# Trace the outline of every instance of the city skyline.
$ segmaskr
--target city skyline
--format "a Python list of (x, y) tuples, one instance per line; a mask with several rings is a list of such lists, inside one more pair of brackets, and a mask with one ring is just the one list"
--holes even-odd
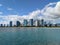
[(7, 24), (10, 22), (8, 21), (13, 21), (13, 22), (17, 21), (17, 20), (21, 22), (25, 19), (29, 19), (27, 20), (32, 19), (43, 19), (47, 21), (52, 21), (54, 23), (60, 23), (60, 1), (58, 0), (43, 0), (45, 1), (41, 0), (0, 0), (0, 24), (3, 23), (3, 24)]
[(16, 21), (14, 25), (12, 20), (11, 22), (10, 20), (9, 24), (0, 24), (0, 27), (60, 27), (60, 23), (53, 24), (53, 23), (45, 21), (44, 19), (38, 20), (39, 19), (36, 20), (32, 19), (26, 20), (28, 19), (24, 19), (22, 23), (20, 21)]

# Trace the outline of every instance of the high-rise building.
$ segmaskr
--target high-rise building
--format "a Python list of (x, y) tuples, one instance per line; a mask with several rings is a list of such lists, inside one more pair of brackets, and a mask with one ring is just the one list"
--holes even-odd
[(52, 25), (50, 21), (48, 23), (49, 28), (50, 27), (52, 26)]
[(12, 27), (12, 21), (10, 21), (10, 27)]
[(28, 25), (28, 21), (25, 19), (24, 18), (23, 26), (27, 26)]
[(36, 20), (35, 22), (35, 26), (40, 26), (40, 20)]
[(30, 23), (29, 21), (31, 27), (32, 25), (33, 27), (33, 19), (30, 19)]
[(18, 21), (16, 21), (16, 26), (19, 27), (20, 26), (20, 22)]
[(3, 24), (0, 25), (2, 28), (3, 26)]
[(46, 20), (44, 23), (45, 28), (46, 27), (48, 26)]
[(41, 22), (41, 26), (44, 26), (44, 19), (42, 19)]
[(5, 23), (4, 26), (5, 28)]

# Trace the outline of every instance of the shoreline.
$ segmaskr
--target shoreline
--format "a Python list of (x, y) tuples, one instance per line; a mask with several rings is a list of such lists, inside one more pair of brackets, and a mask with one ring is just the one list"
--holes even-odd
[(60, 28), (60, 27), (0, 27), (1, 28)]

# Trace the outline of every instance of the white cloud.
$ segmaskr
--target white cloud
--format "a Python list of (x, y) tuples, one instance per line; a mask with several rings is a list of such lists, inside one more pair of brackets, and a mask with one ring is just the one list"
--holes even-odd
[[(28, 19), (37, 19), (39, 14), (40, 15), (40, 10), (35, 10), (35, 11), (31, 12), (29, 14), (21, 16), (20, 15), (8, 15), (8, 16), (2, 16), (2, 15), (0, 15), (0, 18), (2, 18), (4, 20), (5, 20), (4, 22), (6, 23), (6, 22), (13, 21), (13, 22), (16, 22), (17, 20), (21, 22), (23, 22), (24, 19), (27, 19), (28, 20)], [(7, 21), (5, 22), (5, 21)]]
[[(58, 2), (56, 3), (49, 3), (47, 7), (47, 4), (44, 9), (41, 10), (43, 11), (41, 11), (43, 15), (52, 19), (55, 19), (60, 18), (60, 2)], [(54, 4), (56, 5), (53, 7), (52, 7)], [(53, 5), (51, 6), (49, 5)]]
[(40, 10), (39, 9), (30, 13), (29, 14), (28, 16), (30, 20), (32, 18), (33, 19), (37, 19), (38, 17), (39, 14), (40, 16)]
[[(59, 22), (60, 20), (60, 1), (56, 2), (55, 2), (47, 4), (41, 11), (41, 15), (42, 14), (44, 19), (46, 20), (50, 20), (55, 23), (56, 22)], [(57, 20), (58, 20), (59, 21), (57, 21)]]
[[(56, 21), (55, 20), (55, 19), (59, 19), (60, 17), (60, 1), (58, 2), (50, 3), (45, 6), (42, 10), (38, 9), (29, 13), (26, 15), (21, 15), (23, 16), (18, 15), (14, 15), (2, 16), (0, 15), (0, 19), (2, 17), (4, 21), (5, 19), (6, 22), (4, 23), (11, 21), (15, 22), (15, 21), (19, 20), (19, 21), (23, 22), (23, 19), (42, 19), (42, 18), (46, 20)], [(8, 10), (14, 10), (12, 8), (8, 8)], [(42, 16), (41, 17), (41, 15), (42, 15)]]

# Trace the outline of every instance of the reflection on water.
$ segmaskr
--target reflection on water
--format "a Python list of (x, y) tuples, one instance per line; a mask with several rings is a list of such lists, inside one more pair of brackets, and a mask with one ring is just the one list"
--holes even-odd
[(25, 27), (26, 28), (22, 28), (16, 27), (18, 28), (14, 27), (15, 28), (9, 27), (11, 28), (0, 28), (0, 45), (60, 45), (60, 28), (37, 28), (33, 27), (29, 28)]

